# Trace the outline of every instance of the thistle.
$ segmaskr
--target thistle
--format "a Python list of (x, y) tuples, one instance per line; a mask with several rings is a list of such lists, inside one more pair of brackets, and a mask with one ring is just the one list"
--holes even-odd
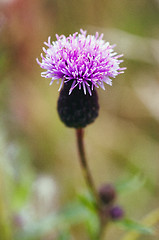
[(77, 32), (67, 38), (63, 35), (60, 36), (56, 35), (57, 41), (51, 42), (50, 36), (45, 44), (49, 49), (42, 48), (45, 54), (45, 58), (41, 53), (42, 60), (41, 64), (37, 58), (37, 61), (41, 68), (45, 69), (46, 71), (41, 73), (41, 76), (47, 78), (51, 78), (50, 85), (56, 80), (61, 80), (59, 91), (64, 83), (71, 82), (69, 93), (70, 94), (77, 86), (80, 90), (82, 86), (85, 95), (87, 91), (91, 96), (94, 87), (99, 87), (105, 89), (104, 84), (112, 85), (112, 81), (111, 78), (115, 78), (119, 74), (123, 73), (124, 68), (120, 68), (120, 63), (124, 61), (118, 59), (124, 55), (116, 55), (118, 54), (112, 50), (116, 45), (111, 45), (103, 40), (103, 34), (99, 35), (97, 32), (95, 36), (91, 35), (86, 36), (86, 31), (80, 30), (81, 33), (78, 34)]
[[(38, 64), (46, 71), (41, 73), (41, 76), (47, 78), (51, 78), (50, 86), (55, 80), (60, 83), (59, 92), (63, 86), (58, 103), (58, 110), (61, 120), (69, 127), (79, 128), (84, 127), (88, 124), (94, 121), (98, 114), (99, 107), (97, 94), (95, 89), (100, 87), (105, 90), (104, 84), (112, 85), (112, 81), (111, 78), (115, 78), (118, 74), (124, 73), (125, 67), (121, 68), (119, 64), (124, 61), (118, 59), (124, 55), (118, 55), (113, 49), (116, 45), (111, 45), (103, 40), (103, 34), (99, 35), (98, 31), (95, 36), (91, 35), (86, 35), (86, 31), (80, 30), (80, 33), (75, 33), (66, 38), (63, 34), (60, 36), (56, 35), (57, 40), (51, 43), (51, 37), (48, 38), (48, 42), (44, 42), (48, 49), (42, 48), (45, 54), (45, 58), (41, 53), (42, 63), (37, 59)], [(73, 96), (69, 97), (74, 90)], [(85, 97), (87, 93), (89, 96)], [(80, 91), (77, 91), (77, 87)], [(88, 97), (92, 96), (92, 98)]]
[[(105, 91), (105, 84), (112, 85), (112, 78), (114, 78), (125, 71), (126, 67), (120, 67), (120, 63), (124, 61), (119, 59), (124, 55), (119, 55), (113, 50), (116, 45), (111, 45), (103, 40), (103, 34), (86, 35), (86, 31), (80, 30), (80, 33), (75, 33), (66, 37), (63, 35), (60, 36), (56, 35), (56, 41), (51, 42), (51, 38), (49, 37), (47, 42), (43, 43), (47, 46), (47, 49), (43, 48), (45, 56), (41, 54), (42, 62), (37, 59), (38, 64), (46, 71), (41, 73), (41, 76), (47, 78), (51, 78), (50, 86), (55, 80), (60, 84), (59, 89), (60, 93), (57, 106), (58, 113), (60, 118), (65, 125), (76, 129), (77, 142), (79, 153), (81, 166), (88, 186), (96, 201), (96, 207), (101, 225), (101, 229), (99, 234), (99, 238), (106, 221), (105, 216), (103, 220), (103, 208), (105, 211), (105, 202), (109, 202), (113, 201), (115, 197), (114, 189), (109, 187), (103, 188), (97, 191), (87, 164), (84, 148), (84, 144), (83, 140), (84, 132), (83, 128), (94, 121), (98, 115), (99, 109), (98, 97), (96, 89), (100, 87)], [(116, 219), (122, 217), (122, 210), (118, 207), (112, 207), (109, 211), (109, 215), (112, 219)]]

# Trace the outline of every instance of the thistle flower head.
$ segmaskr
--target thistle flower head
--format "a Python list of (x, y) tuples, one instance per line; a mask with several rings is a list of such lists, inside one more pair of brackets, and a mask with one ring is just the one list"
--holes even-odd
[(118, 59), (124, 55), (118, 55), (113, 49), (116, 45), (111, 45), (103, 40), (103, 33), (99, 36), (98, 31), (95, 36), (91, 35), (86, 35), (86, 31), (80, 30), (80, 33), (77, 32), (67, 37), (63, 35), (60, 36), (56, 35), (57, 40), (52, 42), (50, 37), (48, 38), (48, 42), (44, 42), (48, 49), (43, 48), (45, 55), (44, 57), (41, 53), (42, 62), (37, 61), (41, 68), (45, 69), (46, 71), (41, 73), (41, 76), (47, 78), (51, 78), (50, 85), (56, 80), (61, 82), (59, 90), (61, 89), (62, 85), (68, 82), (71, 82), (69, 93), (70, 95), (74, 88), (78, 87), (79, 89), (83, 89), (85, 95), (87, 90), (91, 96), (94, 87), (100, 87), (105, 89), (104, 84), (112, 85), (112, 81), (111, 78), (115, 78), (119, 74), (123, 73), (124, 68), (120, 68), (120, 63), (124, 61)]

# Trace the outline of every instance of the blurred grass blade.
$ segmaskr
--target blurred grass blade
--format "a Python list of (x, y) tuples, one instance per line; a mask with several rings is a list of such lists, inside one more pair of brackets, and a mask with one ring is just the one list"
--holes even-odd
[[(159, 208), (150, 213), (142, 220), (141, 225), (142, 223), (144, 227), (148, 229), (148, 228), (154, 230), (151, 228), (158, 223), (159, 223)], [(141, 233), (132, 231), (128, 233), (127, 233), (123, 239), (121, 240), (134, 240), (138, 239), (139, 236), (140, 238)], [(153, 231), (152, 234), (157, 234), (155, 233), (157, 232)], [(159, 239), (159, 236), (158, 237)]]
[(134, 178), (123, 180), (125, 181), (119, 181), (119, 182), (115, 184), (116, 188), (119, 193), (125, 193), (138, 190), (139, 189), (145, 184), (145, 178), (142, 178), (141, 175), (137, 175), (133, 177)]
[(96, 212), (96, 205), (95, 201), (93, 197), (90, 193), (85, 191), (85, 192), (82, 193), (78, 195), (78, 199), (83, 206), (94, 212)]
[(127, 230), (135, 231), (136, 233), (141, 234), (154, 234), (154, 230), (152, 228), (145, 226), (142, 224), (137, 222), (130, 219), (125, 219), (117, 223), (119, 225)]

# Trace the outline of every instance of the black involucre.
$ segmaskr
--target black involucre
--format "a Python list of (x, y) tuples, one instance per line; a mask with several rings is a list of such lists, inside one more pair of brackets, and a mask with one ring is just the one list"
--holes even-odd
[(95, 89), (92, 91), (92, 95), (91, 97), (87, 91), (86, 96), (84, 93), (83, 88), (79, 89), (78, 87), (75, 88), (69, 96), (69, 91), (72, 83), (71, 82), (65, 83), (60, 93), (58, 101), (57, 109), (61, 120), (66, 126), (74, 128), (82, 128), (91, 123), (95, 120), (98, 115), (99, 110), (98, 97), (97, 93)]

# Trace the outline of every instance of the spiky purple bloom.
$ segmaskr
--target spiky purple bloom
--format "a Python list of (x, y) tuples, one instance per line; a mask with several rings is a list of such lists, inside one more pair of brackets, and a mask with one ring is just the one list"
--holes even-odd
[(112, 80), (109, 78), (115, 78), (119, 74), (123, 73), (126, 68), (120, 68), (120, 63), (124, 61), (118, 59), (124, 55), (118, 55), (113, 49), (116, 45), (111, 45), (103, 40), (103, 34), (99, 35), (98, 31), (95, 36), (91, 35), (86, 35), (86, 31), (80, 30), (80, 33), (77, 32), (67, 38), (63, 35), (60, 36), (56, 35), (57, 41), (51, 42), (51, 37), (48, 38), (48, 42), (43, 43), (48, 47), (47, 49), (43, 48), (45, 54), (45, 58), (41, 53), (42, 62), (37, 61), (41, 68), (45, 69), (46, 71), (41, 73), (41, 76), (47, 78), (51, 78), (51, 85), (56, 79), (58, 83), (61, 78), (60, 90), (63, 84), (69, 81), (71, 82), (71, 86), (69, 92), (70, 95), (74, 88), (78, 86), (80, 90), (82, 88), (85, 95), (88, 89), (88, 91), (91, 96), (94, 87), (99, 87), (105, 89), (104, 84), (112, 85)]

